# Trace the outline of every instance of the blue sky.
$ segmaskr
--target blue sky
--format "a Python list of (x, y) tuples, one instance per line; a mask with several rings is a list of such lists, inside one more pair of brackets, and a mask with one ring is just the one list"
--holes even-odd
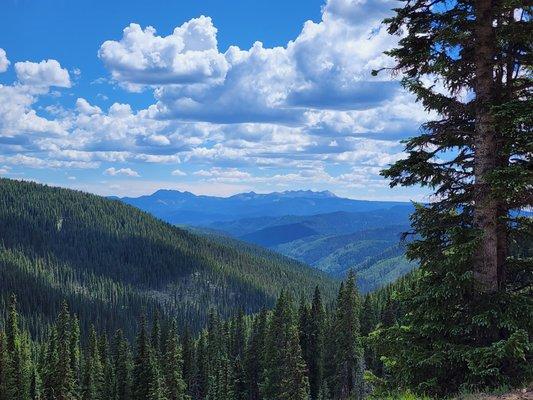
[(342, 196), (370, 199), (422, 199), (424, 194), (420, 189), (389, 189), (378, 170), (404, 156), (399, 140), (416, 134), (419, 125), (428, 117), (391, 76), (371, 77), (371, 69), (393, 64), (382, 52), (394, 46), (397, 39), (389, 36), (379, 24), (395, 4), (393, 0), (263, 1), (94, 1), (90, 2), (5, 0), (0, 7), (0, 174), (7, 177), (32, 180), (108, 195), (141, 195), (164, 187), (204, 194), (228, 195), (251, 190), (262, 192), (296, 189), (330, 190)]

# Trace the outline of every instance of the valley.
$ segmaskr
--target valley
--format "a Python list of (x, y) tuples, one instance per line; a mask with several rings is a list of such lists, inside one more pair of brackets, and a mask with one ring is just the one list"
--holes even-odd
[(121, 198), (123, 202), (136, 206), (168, 222), (214, 237), (226, 235), (238, 240), (264, 247), (323, 271), (336, 278), (345, 277), (350, 269), (356, 272), (360, 290), (366, 292), (392, 282), (414, 268), (415, 264), (405, 258), (402, 234), (410, 229), (409, 217), (415, 208), (409, 203), (377, 201), (365, 201), (340, 198), (330, 192), (292, 191), (265, 194), (245, 193), (225, 198), (194, 195), (190, 193), (166, 190), (160, 190), (151, 195), (134, 198)]

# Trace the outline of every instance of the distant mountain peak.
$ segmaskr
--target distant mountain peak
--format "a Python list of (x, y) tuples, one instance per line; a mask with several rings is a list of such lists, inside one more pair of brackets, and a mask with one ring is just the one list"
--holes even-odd
[(289, 197), (311, 197), (330, 198), (334, 198), (338, 197), (335, 194), (328, 190), (321, 191), (305, 190), (288, 190), (290, 191), (285, 191), (278, 193)]
[(157, 197), (166, 196), (176, 196), (180, 195), (191, 196), (196, 196), (192, 193), (187, 191), (182, 191), (171, 189), (158, 189), (158, 190), (154, 192), (151, 196)]

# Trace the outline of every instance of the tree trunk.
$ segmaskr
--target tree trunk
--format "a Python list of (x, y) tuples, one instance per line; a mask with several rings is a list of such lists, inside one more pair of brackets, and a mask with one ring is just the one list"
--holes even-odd
[(494, 68), (495, 43), (493, 23), (493, 9), (491, 0), (476, 0), (476, 22), (475, 35), (476, 75), (475, 88), (476, 98), (475, 149), (474, 170), (476, 191), (475, 195), (474, 224), (482, 233), (481, 243), (475, 258), (475, 277), (483, 291), (488, 292), (498, 291), (499, 285), (499, 271), (504, 262), (497, 257), (502, 250), (498, 240), (502, 237), (498, 233), (498, 203), (491, 193), (491, 188), (486, 179), (486, 175), (497, 167), (498, 159), (498, 143), (495, 123), (491, 108), (494, 103), (494, 91), (495, 83), (493, 74)]

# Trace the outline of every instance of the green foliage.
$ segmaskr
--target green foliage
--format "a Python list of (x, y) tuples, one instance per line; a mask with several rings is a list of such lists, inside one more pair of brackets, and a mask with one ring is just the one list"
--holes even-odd
[(138, 314), (144, 309), (149, 319), (157, 312), (163, 321), (169, 316), (175, 317), (180, 327), (188, 326), (195, 332), (205, 325), (209, 308), (213, 308), (225, 319), (241, 308), (248, 313), (272, 305), (283, 287), (295, 295), (302, 290), (309, 292), (318, 284), (327, 298), (332, 298), (337, 283), (319, 272), (293, 261), (232, 244), (221, 244), (174, 227), (121, 202), (70, 190), (49, 187), (33, 183), (0, 179), (0, 320), (6, 319), (10, 293), (17, 294), (21, 316), (32, 333), (42, 336), (61, 309), (62, 302), (66, 300), (74, 313), (80, 318), (80, 330), (86, 335), (92, 323), (98, 331), (113, 332), (120, 327), (128, 339), (133, 339)]
[(393, 70), (402, 74), (402, 83), (436, 118), (422, 126), (421, 133), (405, 142), (406, 157), (382, 172), (394, 186), (422, 185), (434, 190), (433, 202), (418, 206), (412, 218), (413, 231), (419, 236), (408, 246), (408, 257), (419, 262), (420, 268), (411, 283), (399, 291), (395, 300), (401, 304), (402, 312), (372, 333), (369, 347), (382, 356), (385, 369), (381, 374), (392, 386), (442, 396), (460, 391), (505, 385), (514, 386), (532, 377), (531, 361), (533, 356), (530, 338), (533, 331), (533, 306), (531, 293), (532, 238), (531, 219), (520, 215), (524, 209), (531, 206), (531, 145), (532, 141), (531, 94), (531, 34), (533, 27), (531, 3), (523, 1), (446, 1), (406, 0), (395, 10), (395, 15), (385, 21), (390, 33), (400, 35), (398, 46), (387, 53), (397, 61)]
[[(181, 341), (175, 321), (161, 323), (157, 317), (149, 325), (143, 315), (140, 319), (132, 357), (128, 341), (120, 329), (111, 338), (92, 327), (87, 334), (78, 335), (78, 321), (65, 304), (51, 325), (46, 339), (31, 341), (27, 330), (21, 326), (16, 301), (11, 302), (8, 322), (0, 328), (0, 400), (51, 400), (213, 400), (310, 400), (310, 380), (316, 388), (312, 398), (323, 400), (363, 400), (356, 369), (363, 362), (359, 349), (358, 310), (359, 298), (352, 275), (339, 293), (339, 301), (324, 308), (320, 291), (316, 288), (311, 305), (302, 300), (301, 309), (306, 310), (307, 320), (298, 317), (290, 294), (282, 292), (273, 311), (264, 310), (258, 314), (247, 316), (241, 311), (225, 321), (212, 311), (205, 329), (194, 339), (186, 329)], [(335, 321), (332, 327), (348, 326), (346, 333), (326, 337), (322, 331), (326, 320)], [(325, 368), (326, 346), (336, 347), (340, 347), (334, 356), (331, 371)], [(304, 358), (301, 341), (305, 337), (307, 354)], [(160, 356), (157, 356), (156, 343), (161, 343)]]

